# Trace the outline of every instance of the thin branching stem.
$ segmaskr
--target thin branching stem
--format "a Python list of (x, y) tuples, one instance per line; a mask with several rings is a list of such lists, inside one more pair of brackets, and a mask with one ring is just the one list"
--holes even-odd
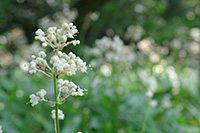
[(37, 71), (42, 73), (48, 77), (50, 78), (52, 77), (43, 71), (38, 69)]

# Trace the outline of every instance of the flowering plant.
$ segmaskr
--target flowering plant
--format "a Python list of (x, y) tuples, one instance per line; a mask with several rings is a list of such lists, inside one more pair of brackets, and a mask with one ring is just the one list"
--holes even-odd
[[(45, 89), (42, 89), (35, 94), (31, 94), (30, 97), (30, 104), (31, 102), (33, 107), (34, 106), (38, 104), (39, 102), (43, 101), (49, 103), (54, 107), (55, 107), (51, 112), (51, 116), (54, 121), (55, 127), (55, 133), (59, 133), (59, 119), (62, 120), (64, 119), (64, 115), (62, 110), (58, 109), (60, 104), (63, 104), (66, 98), (70, 96), (83, 96), (84, 94), (84, 90), (72, 82), (67, 80), (60, 79), (58, 75), (65, 74), (69, 76), (75, 75), (77, 71), (86, 72), (87, 72), (87, 67), (85, 62), (73, 53), (71, 52), (68, 54), (61, 52), (62, 49), (70, 44), (72, 44), (75, 46), (81, 42), (78, 40), (73, 40), (74, 38), (74, 34), (78, 33), (78, 31), (76, 27), (71, 23), (64, 23), (60, 29), (58, 29), (55, 27), (49, 27), (47, 31), (47, 33), (45, 33), (40, 29), (39, 29), (35, 32), (37, 36), (34, 38), (41, 41), (42, 42), (42, 46), (45, 47), (50, 46), (55, 54), (51, 57), (49, 62), (49, 64), (45, 58), (46, 57), (46, 53), (44, 51), (40, 51), (36, 57), (36, 55), (32, 55), (32, 61), (30, 62), (29, 69), (29, 73), (32, 74), (38, 72), (40, 72), (52, 79), (53, 79), (54, 85), (55, 101), (51, 101), (50, 99), (45, 99), (45, 96), (47, 93)], [(68, 39), (70, 39), (73, 41), (68, 41)]]

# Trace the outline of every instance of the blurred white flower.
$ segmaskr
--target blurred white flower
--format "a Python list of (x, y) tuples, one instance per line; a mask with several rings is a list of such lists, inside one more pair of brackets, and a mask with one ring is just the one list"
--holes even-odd
[(135, 12), (140, 13), (144, 13), (146, 11), (146, 7), (144, 5), (140, 4), (136, 4), (134, 8)]
[(162, 73), (164, 69), (162, 65), (155, 65), (153, 68), (156, 73)]
[(139, 41), (141, 38), (143, 34), (144, 36), (145, 31), (144, 30), (141, 26), (138, 25), (134, 26), (130, 25), (127, 29), (127, 30), (125, 34), (125, 39), (128, 39), (126, 40), (131, 39), (135, 41)]
[(171, 44), (174, 49), (176, 50), (180, 50), (182, 47), (181, 40), (179, 39), (175, 39), (173, 40), (172, 40)]
[(29, 69), (29, 63), (26, 61), (21, 61), (20, 64), (20, 69), (23, 71), (27, 72)]
[(152, 96), (153, 98), (153, 91), (149, 90), (146, 92), (146, 96), (151, 98)]
[(151, 100), (150, 103), (151, 108), (152, 107), (156, 107), (158, 105), (158, 101), (156, 100)]
[[(105, 61), (113, 63), (120, 63), (121, 66), (128, 66), (132, 65), (132, 64), (135, 60), (135, 55), (132, 49), (134, 49), (133, 48), (129, 46), (125, 46), (123, 42), (120, 38), (120, 37), (116, 35), (116, 36), (113, 37), (113, 39), (105, 36), (101, 39), (97, 39), (95, 42), (95, 47), (90, 49), (91, 50), (86, 50), (86, 53), (90, 55), (94, 56), (99, 59), (100, 57), (101, 61), (101, 62), (105, 60)], [(95, 63), (93, 66), (93, 67), (99, 64), (103, 64), (98, 62), (100, 61), (95, 61), (94, 60), (90, 63)]]
[(150, 38), (145, 38), (147, 39), (144, 39), (139, 42), (138, 43), (137, 45), (139, 49), (143, 52), (147, 54), (151, 52), (152, 52), (153, 48), (152, 46), (154, 42), (154, 40)]
[(0, 133), (3, 133), (1, 124), (0, 127)]
[(150, 61), (153, 63), (155, 63), (159, 61), (160, 60), (160, 56), (157, 54), (153, 52), (151, 52), (149, 56)]
[(158, 85), (157, 81), (154, 77), (150, 75), (149, 71), (140, 69), (138, 72), (138, 74), (142, 82), (146, 87), (147, 89), (146, 96), (149, 97), (153, 97), (153, 96), (156, 91), (158, 87)]
[(90, 19), (92, 19), (94, 21), (98, 20), (99, 16), (99, 12), (94, 12), (89, 15)]
[(100, 68), (101, 73), (105, 76), (108, 77), (111, 75), (112, 71), (112, 66), (111, 65), (106, 63), (107, 64), (103, 64)]
[(200, 28), (192, 28), (190, 32), (190, 35), (195, 41), (200, 42)]
[(14, 60), (13, 59), (13, 55), (10, 53), (5, 53), (2, 49), (0, 52), (0, 67), (5, 68), (9, 67), (13, 62)]
[(7, 39), (4, 35), (0, 35), (0, 44), (1, 44), (5, 45), (7, 43)]
[(167, 94), (165, 94), (163, 99), (162, 102), (162, 107), (165, 108), (170, 108), (172, 106), (171, 99), (171, 95)]
[[(58, 109), (58, 119), (63, 120), (64, 119), (64, 115), (62, 110)], [(51, 116), (53, 120), (54, 119), (55, 121), (56, 117), (56, 112), (54, 108), (51, 112)]]

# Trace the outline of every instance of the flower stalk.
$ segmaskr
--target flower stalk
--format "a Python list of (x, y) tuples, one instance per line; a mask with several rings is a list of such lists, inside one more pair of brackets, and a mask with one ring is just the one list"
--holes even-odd
[(56, 81), (56, 75), (54, 74), (53, 78), (54, 86), (55, 100), (55, 106), (56, 114), (56, 118), (54, 122), (55, 122), (55, 129), (56, 133), (57, 133), (61, 132), (59, 130), (59, 125), (58, 112), (58, 108), (59, 104), (58, 106), (57, 92)]
[[(42, 42), (42, 46), (45, 47), (50, 46), (53, 50), (54, 54), (50, 59), (48, 62), (45, 58), (47, 56), (45, 52), (44, 51), (40, 51), (37, 55), (32, 55), (32, 61), (30, 62), (29, 69), (29, 73), (32, 74), (38, 72), (42, 73), (46, 76), (51, 79), (53, 79), (55, 101), (51, 101), (48, 97), (47, 100), (45, 97), (47, 93), (44, 89), (42, 89), (35, 94), (32, 94), (28, 97), (30, 97), (30, 102), (33, 106), (37, 105), (41, 101), (45, 102), (50, 103), (53, 108), (54, 106), (54, 108), (51, 112), (51, 116), (54, 121), (55, 129), (55, 133), (60, 133), (59, 124), (59, 120), (63, 120), (64, 119), (64, 115), (63, 111), (59, 109), (59, 105), (64, 103), (65, 100), (70, 96), (83, 96), (85, 91), (71, 81), (60, 79), (58, 75), (65, 74), (68, 76), (71, 76), (76, 75), (77, 71), (81, 71), (83, 73), (87, 73), (87, 68), (86, 63), (82, 59), (71, 52), (68, 54), (64, 53), (66, 52), (61, 52), (63, 48), (67, 46), (68, 45), (72, 44), (75, 46), (81, 42), (78, 40), (74, 40), (74, 34), (78, 33), (77, 27), (72, 24), (73, 23), (66, 24), (68, 23), (64, 23), (60, 29), (57, 29), (57, 27), (49, 27), (47, 31), (47, 33), (45, 33), (40, 29), (37, 30), (35, 39), (39, 40)], [(70, 40), (72, 41), (67, 41)]]

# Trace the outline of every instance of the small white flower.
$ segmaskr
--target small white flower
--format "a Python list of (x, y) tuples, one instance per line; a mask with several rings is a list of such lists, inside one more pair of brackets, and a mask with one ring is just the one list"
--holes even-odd
[(0, 124), (0, 133), (4, 132), (2, 130), (2, 126)]
[(77, 96), (78, 94), (78, 92), (72, 92), (72, 96)]
[(149, 89), (146, 93), (146, 96), (149, 97), (153, 97), (154, 94), (155, 93), (150, 90)]
[(44, 58), (46, 57), (46, 53), (44, 51), (40, 51), (38, 54), (39, 57)]
[(32, 107), (33, 106), (37, 105), (39, 100), (40, 100), (40, 97), (37, 96), (33, 94), (32, 93), (29, 97), (31, 98), (30, 102), (32, 103)]
[(34, 59), (37, 57), (34, 55), (32, 55), (31, 58)]
[(69, 59), (73, 59), (74, 60), (76, 56), (76, 55), (71, 52), (67, 55), (71, 58)]
[(59, 60), (59, 57), (57, 55), (53, 55), (55, 56), (51, 57), (50, 63), (52, 64)]
[(79, 96), (83, 96), (84, 95), (83, 91), (85, 90), (79, 88), (81, 87), (78, 87), (78, 88), (78, 94)]
[(77, 44), (80, 44), (80, 41), (78, 40), (73, 40), (72, 43), (75, 47)]
[(39, 36), (41, 35), (45, 35), (45, 33), (40, 29), (39, 29), (34, 33)]
[(66, 42), (67, 40), (68, 39), (64, 36), (61, 36), (60, 38), (60, 42)]
[[(62, 110), (58, 109), (58, 119), (63, 120), (64, 119), (64, 115)], [(54, 108), (51, 112), (51, 116), (53, 120), (54, 119), (55, 121), (56, 117), (56, 112)]]
[(51, 33), (49, 34), (54, 34), (57, 28), (55, 27), (49, 27), (47, 30), (47, 32)]
[(36, 63), (34, 59), (33, 61), (30, 62), (29, 68), (29, 72), (30, 74), (35, 73), (36, 73), (37, 69), (36, 67)]
[(67, 23), (63, 23), (62, 27), (65, 31), (68, 27), (68, 24)]
[(60, 51), (58, 51), (58, 55), (60, 58), (65, 54)]
[(30, 68), (35, 68), (36, 66), (36, 62), (35, 61), (31, 61), (30, 66)]
[(58, 28), (57, 33), (61, 35), (63, 32), (63, 30), (61, 29), (59, 29)]
[(158, 105), (158, 101), (156, 100), (151, 100), (150, 105), (152, 107), (156, 107)]
[(25, 61), (21, 61), (20, 64), (21, 71), (22, 70), (26, 72), (28, 71), (29, 67), (29, 63)]
[(51, 34), (50, 34), (46, 37), (48, 38), (50, 42), (56, 42), (56, 38), (55, 35)]
[(47, 43), (42, 43), (43, 48), (44, 47), (47, 47)]
[(36, 93), (37, 95), (38, 96), (42, 99), (44, 99), (45, 94), (46, 96), (46, 91), (43, 89), (42, 89)]

